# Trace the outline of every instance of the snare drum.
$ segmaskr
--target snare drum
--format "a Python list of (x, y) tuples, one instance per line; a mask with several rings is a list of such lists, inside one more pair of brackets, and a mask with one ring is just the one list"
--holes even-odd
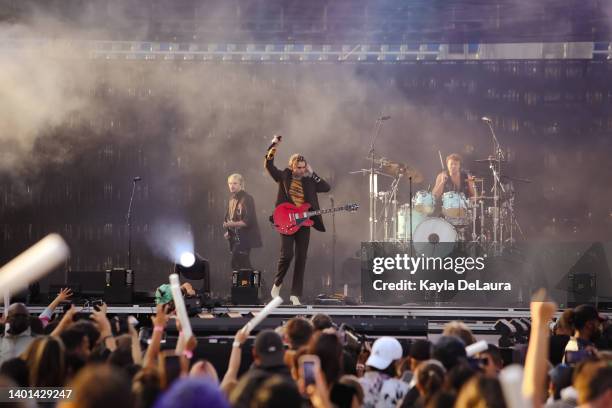
[[(417, 191), (413, 198), (412, 197), (413, 210), (420, 213), (425, 215), (429, 215), (433, 213), (435, 208), (435, 199), (433, 195), (427, 191), (423, 190), (421, 191)], [(414, 219), (414, 213), (413, 215), (413, 221)]]
[(467, 218), (468, 212), (468, 201), (463, 193), (453, 192), (455, 191), (450, 191), (443, 194), (442, 199), (442, 212), (446, 218)]

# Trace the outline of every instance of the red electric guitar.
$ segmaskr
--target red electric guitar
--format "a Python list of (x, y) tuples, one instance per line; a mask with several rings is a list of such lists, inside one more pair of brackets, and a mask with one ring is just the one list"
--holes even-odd
[(309, 203), (305, 203), (298, 207), (290, 203), (282, 203), (276, 207), (273, 213), (273, 224), (277, 231), (285, 235), (292, 235), (298, 231), (303, 226), (312, 226), (314, 221), (309, 218), (316, 215), (326, 214), (341, 211), (347, 211), (354, 212), (360, 207), (355, 203), (339, 207), (312, 211), (308, 211), (311, 205)]

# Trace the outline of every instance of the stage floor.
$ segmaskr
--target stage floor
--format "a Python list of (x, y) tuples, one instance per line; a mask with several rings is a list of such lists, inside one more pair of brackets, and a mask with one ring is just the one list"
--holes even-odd
[[(357, 319), (361, 318), (389, 318), (404, 319), (419, 318), (428, 319), (428, 333), (439, 333), (447, 322), (454, 320), (462, 320), (475, 332), (492, 335), (495, 331), (493, 326), (498, 319), (529, 318), (530, 314), (529, 309), (523, 308), (494, 308), (490, 307), (474, 308), (450, 307), (443, 306), (433, 307), (427, 307), (415, 305), (393, 306), (381, 306), (369, 305), (347, 306), (302, 305), (301, 306), (281, 306), (272, 312), (271, 316), (277, 318), (290, 318), (296, 316), (311, 316), (318, 313), (328, 314), (332, 317), (341, 317)], [(247, 317), (257, 313), (262, 309), (263, 305), (239, 305), (241, 306), (227, 305), (206, 309), (198, 316), (203, 319), (237, 317)], [(112, 314), (150, 315), (155, 313), (155, 306), (151, 304), (129, 305), (109, 305), (107, 313)], [(31, 313), (37, 314), (43, 312), (44, 306), (28, 306)], [(83, 309), (85, 313), (92, 309)], [(561, 314), (557, 312), (557, 317)]]

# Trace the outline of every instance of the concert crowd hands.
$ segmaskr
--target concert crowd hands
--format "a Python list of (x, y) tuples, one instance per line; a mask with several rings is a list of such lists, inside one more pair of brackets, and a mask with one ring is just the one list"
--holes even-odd
[[(574, 395), (576, 399), (567, 406), (608, 406), (612, 399), (612, 385), (605, 383), (611, 374), (610, 356), (600, 350), (578, 364), (554, 362), (552, 374), (547, 374), (552, 343), (550, 326), (557, 310), (555, 303), (547, 299), (545, 291), (538, 291), (530, 304), (531, 327), (523, 373), (514, 392), (522, 398), (520, 405), (513, 405), (502, 383), (503, 374), (508, 368), (501, 357), (500, 349), (489, 343), (488, 349), (470, 358), (460, 348), (476, 341), (476, 337), (464, 323), (456, 322), (446, 325), (441, 338), (434, 343), (424, 340), (413, 341), (404, 353), (395, 338), (381, 337), (372, 344), (364, 337), (355, 344), (348, 343), (349, 334), (344, 327), (336, 328), (330, 316), (318, 315), (309, 320), (299, 317), (293, 318), (284, 324), (280, 334), (270, 330), (260, 330), (254, 337), (254, 343), (249, 343), (249, 333), (241, 329), (235, 333), (227, 369), (220, 383), (216, 366), (197, 356), (197, 341), (194, 335), (186, 340), (182, 351), (161, 351), (162, 339), (168, 323), (174, 317), (168, 305), (158, 305), (151, 319), (152, 332), (147, 350), (141, 350), (137, 332), (132, 320), (128, 318), (127, 337), (116, 334), (115, 318), (109, 319), (105, 303), (90, 313), (87, 320), (74, 320), (84, 310), (73, 305), (50, 323), (51, 336), (32, 338), (33, 347), (41, 341), (58, 344), (65, 341), (68, 346), (56, 355), (66, 360), (68, 371), (60, 375), (58, 386), (74, 387), (75, 395), (83, 394), (90, 386), (106, 389), (105, 397), (113, 399), (112, 407), (174, 407), (177, 400), (175, 389), (189, 388), (196, 391), (188, 394), (206, 406), (271, 407), (271, 398), (282, 389), (293, 394), (297, 401), (306, 398), (314, 408), (325, 408), (335, 406), (427, 406), (435, 401), (447, 401), (445, 406), (465, 407), (467, 395), (481, 402), (482, 406), (527, 407), (553, 406), (553, 402)], [(98, 340), (91, 345), (91, 357), (83, 357), (83, 366), (73, 366), (68, 357), (75, 358), (80, 343), (72, 340), (80, 331), (83, 325), (94, 328)], [(53, 354), (47, 353), (23, 354), (28, 364), (48, 365)], [(559, 384), (555, 371), (578, 370), (573, 379)], [(320, 363), (313, 365), (308, 382), (299, 358)], [(241, 360), (252, 353), (255, 359), (252, 367), (241, 373)], [(461, 384), (450, 381), (456, 370), (467, 373), (468, 377)], [(125, 370), (133, 363), (136, 373), (130, 382)], [(430, 378), (437, 387), (427, 388), (420, 378)], [(123, 352), (130, 356), (123, 364), (116, 355)], [(573, 389), (573, 393), (560, 393), (557, 387)], [(143, 403), (151, 391), (155, 398)], [(176, 371), (172, 363), (172, 355), (177, 359)], [(343, 359), (346, 365), (340, 365), (335, 356)], [(79, 407), (88, 405), (76, 398)], [(90, 400), (99, 397), (89, 392)], [(61, 297), (69, 298), (67, 289)], [(581, 305), (574, 310), (579, 316)], [(594, 343), (585, 346), (596, 348)], [(1, 373), (12, 373), (7, 369)]]

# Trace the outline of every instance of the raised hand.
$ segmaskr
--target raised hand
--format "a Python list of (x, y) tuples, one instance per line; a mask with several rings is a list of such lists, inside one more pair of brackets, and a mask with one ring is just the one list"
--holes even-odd
[(72, 290), (69, 288), (62, 288), (58, 294), (57, 297), (60, 303), (61, 302), (68, 300), (73, 294)]
[(169, 319), (168, 313), (167, 310), (166, 305), (157, 304), (156, 309), (156, 315), (151, 318), (152, 320), (153, 326), (165, 327)]
[(551, 301), (547, 301), (546, 291), (544, 288), (540, 288), (533, 297), (530, 306), (531, 316), (536, 322), (543, 323), (548, 323), (551, 319), (557, 309), (557, 305)]

